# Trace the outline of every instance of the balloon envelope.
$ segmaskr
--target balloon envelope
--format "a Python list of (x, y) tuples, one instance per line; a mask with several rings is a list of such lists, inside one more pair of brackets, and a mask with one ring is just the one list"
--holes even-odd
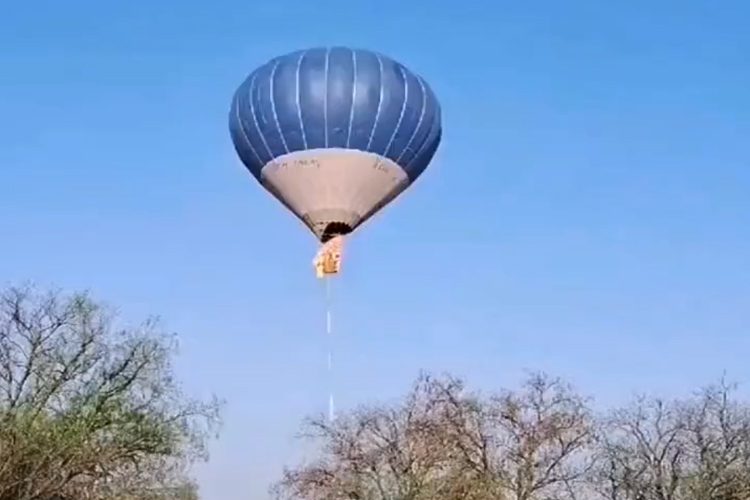
[(338, 47), (303, 50), (277, 57), (252, 72), (235, 93), (229, 119), (230, 131), (235, 148), (243, 163), (256, 179), (307, 225), (317, 237), (324, 241), (337, 234), (345, 234), (352, 231), (406, 189), (427, 167), (439, 146), (442, 132), (440, 106), (432, 90), (423, 79), (396, 61), (375, 52)]

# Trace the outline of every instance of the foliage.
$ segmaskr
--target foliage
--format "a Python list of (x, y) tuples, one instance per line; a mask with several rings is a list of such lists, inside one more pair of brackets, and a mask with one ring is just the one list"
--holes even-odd
[(12, 288), (0, 293), (0, 500), (40, 500), (55, 497), (89, 499), (193, 499), (198, 494), (188, 474), (190, 465), (206, 457), (206, 443), (217, 428), (219, 405), (216, 400), (205, 402), (191, 399), (183, 394), (175, 377), (171, 363), (177, 347), (176, 338), (163, 332), (157, 320), (149, 320), (135, 328), (120, 328), (115, 314), (85, 294), (64, 295), (56, 292), (43, 293), (31, 288)]

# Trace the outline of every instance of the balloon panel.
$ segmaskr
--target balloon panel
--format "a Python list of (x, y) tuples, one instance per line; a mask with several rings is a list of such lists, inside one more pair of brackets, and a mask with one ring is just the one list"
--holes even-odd
[(275, 159), (290, 153), (312, 149), (337, 148), (370, 152), (386, 158), (401, 168), (412, 182), (422, 173), (432, 159), (441, 139), (440, 107), (434, 93), (423, 79), (388, 57), (369, 51), (344, 48), (318, 48), (296, 52), (275, 58), (251, 73), (235, 94), (230, 117), (230, 129), (235, 147), (244, 164), (259, 180), (262, 168)]
[(330, 148), (295, 152), (281, 157), (261, 169), (261, 183), (308, 226), (317, 237), (324, 241), (335, 234), (346, 234), (352, 231), (398, 195), (410, 184), (405, 170), (391, 160), (371, 153), (352, 150)]

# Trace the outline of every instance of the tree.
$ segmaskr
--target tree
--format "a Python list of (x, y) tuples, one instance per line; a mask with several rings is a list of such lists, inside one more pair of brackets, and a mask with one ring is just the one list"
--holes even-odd
[(467, 404), (451, 397), (449, 390), (443, 393), (450, 409), (444, 420), (458, 450), (462, 469), (471, 470), (484, 480), (478, 483), (478, 488), (490, 495), (486, 498), (501, 498), (511, 500), (557, 499), (576, 498), (579, 487), (591, 465), (590, 445), (594, 435), (593, 419), (587, 405), (587, 400), (575, 392), (572, 387), (560, 380), (541, 373), (530, 374), (517, 391), (503, 390), (484, 399), (476, 398)]
[[(285, 471), (283, 478), (273, 490), (281, 498), (313, 500), (367, 500), (406, 499), (415, 500), (440, 499), (439, 495), (452, 471), (445, 434), (440, 426), (440, 404), (433, 395), (438, 382), (423, 376), (416, 383), (403, 402), (395, 405), (379, 405), (358, 408), (350, 413), (340, 415), (335, 422), (329, 422), (323, 416), (309, 419), (303, 425), (302, 437), (315, 440), (322, 446), (322, 455), (312, 463)], [(452, 389), (460, 393), (460, 385)]]
[(206, 442), (218, 428), (220, 404), (215, 399), (207, 402), (191, 399), (181, 392), (171, 364), (177, 348), (175, 337), (164, 332), (157, 320), (149, 320), (137, 327), (122, 327), (113, 312), (84, 293), (68, 295), (22, 287), (0, 291), (0, 500), (41, 500), (54, 497), (84, 499), (196, 499), (196, 487), (189, 475), (189, 467), (197, 460), (206, 459)]
[(361, 408), (331, 423), (322, 418), (308, 420), (303, 436), (320, 442), (321, 454), (312, 463), (286, 470), (282, 479), (273, 489), (279, 497), (297, 500), (524, 500), (573, 498), (590, 465), (589, 445), (593, 436), (593, 423), (585, 400), (560, 380), (533, 373), (518, 391), (505, 391), (489, 396), (468, 392), (461, 380), (451, 377), (421, 376), (405, 399), (394, 405), (378, 405)]
[(639, 397), (629, 406), (615, 410), (603, 421), (599, 441), (599, 463), (594, 481), (598, 493), (607, 500), (747, 500), (750, 496), (750, 406), (732, 398), (737, 386), (723, 381), (705, 388), (691, 398), (680, 400)]

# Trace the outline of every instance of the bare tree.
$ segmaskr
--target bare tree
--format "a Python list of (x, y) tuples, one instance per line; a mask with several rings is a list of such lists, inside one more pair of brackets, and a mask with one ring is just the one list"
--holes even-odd
[(594, 481), (599, 495), (608, 500), (747, 500), (750, 496), (750, 406), (740, 403), (731, 397), (737, 386), (721, 382), (704, 389), (692, 398), (672, 401), (656, 398), (639, 397), (628, 407), (616, 410), (603, 422), (599, 442), (599, 463)]
[(561, 380), (540, 373), (530, 374), (517, 391), (504, 390), (477, 404), (465, 405), (454, 404), (455, 411), (446, 420), (454, 432), (466, 466), (475, 470), (485, 478), (484, 490), (501, 493), (503, 498), (521, 500), (576, 498), (579, 485), (591, 465), (589, 446), (593, 437), (593, 422), (586, 400)]
[(135, 328), (119, 327), (113, 313), (84, 294), (42, 293), (30, 288), (12, 288), (0, 293), (0, 500), (38, 500), (55, 496), (84, 499), (175, 498), (195, 498), (195, 487), (188, 474), (188, 468), (194, 461), (205, 458), (207, 440), (217, 428), (219, 406), (217, 401), (202, 402), (188, 398), (181, 391), (170, 364), (176, 348), (175, 336), (164, 334), (157, 321), (150, 320)]
[(310, 464), (287, 470), (275, 490), (280, 497), (298, 500), (436, 500), (538, 500), (573, 498), (590, 464), (588, 446), (593, 435), (593, 427), (586, 401), (560, 380), (534, 373), (518, 391), (506, 391), (487, 397), (466, 391), (463, 382), (451, 377), (421, 376), (405, 400), (397, 405), (372, 406), (347, 414), (332, 425), (321, 419), (309, 421), (306, 435), (321, 443), (321, 455)]
[(513, 499), (521, 500), (577, 498), (578, 486), (592, 465), (589, 445), (593, 438), (594, 424), (586, 399), (574, 391), (571, 386), (559, 379), (542, 374), (533, 374), (522, 386), (518, 393), (507, 391), (493, 399), (493, 410), (500, 436), (498, 450), (498, 475), (504, 478)]
[[(321, 446), (321, 456), (311, 463), (285, 471), (283, 478), (274, 489), (280, 498), (314, 500), (389, 500), (393, 499), (424, 500), (438, 498), (445, 479), (450, 473), (450, 453), (446, 453), (448, 444), (440, 424), (440, 412), (432, 393), (436, 381), (422, 376), (401, 404), (364, 407), (340, 416), (332, 423), (321, 417), (306, 420), (301, 437), (316, 440)], [(460, 393), (461, 388), (456, 385), (455, 390)]]

